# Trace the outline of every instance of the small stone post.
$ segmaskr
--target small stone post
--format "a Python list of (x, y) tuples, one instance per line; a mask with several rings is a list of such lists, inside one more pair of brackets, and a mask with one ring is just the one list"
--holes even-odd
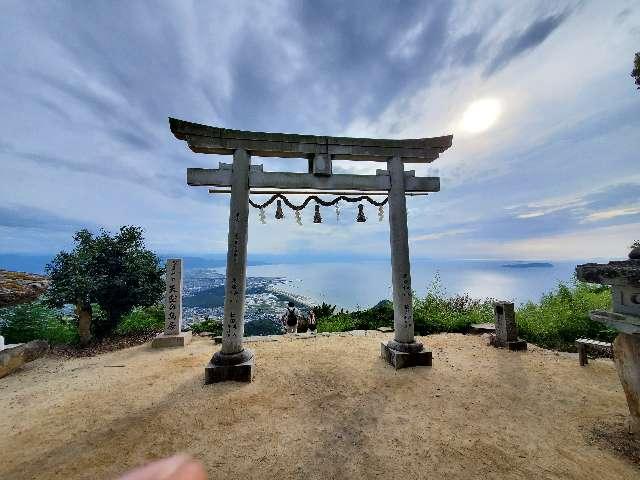
[(510, 350), (527, 350), (527, 345), (526, 341), (519, 339), (515, 317), (514, 302), (499, 301), (494, 303), (495, 325), (495, 333), (491, 337), (491, 344), (496, 347), (507, 348)]
[(152, 348), (177, 347), (183, 347), (191, 341), (192, 337), (191, 332), (182, 332), (182, 287), (183, 283), (182, 268), (182, 259), (168, 259), (166, 263), (165, 281), (166, 285), (165, 302), (165, 325), (164, 332), (156, 337), (152, 342)]
[(232, 170), (227, 262), (226, 273), (224, 314), (221, 350), (215, 353), (205, 369), (205, 383), (209, 384), (227, 380), (246, 381), (250, 382), (253, 378), (254, 370), (254, 352), (243, 347), (248, 232), (250, 157), (246, 150), (238, 149), (234, 151)]
[(387, 162), (390, 179), (389, 204), (389, 213), (392, 277), (394, 316), (394, 340), (381, 343), (381, 356), (397, 369), (412, 366), (432, 366), (432, 352), (424, 349), (421, 343), (415, 342), (414, 335), (414, 326), (412, 306), (412, 296), (405, 189), (405, 175), (403, 163), (401, 157), (395, 155)]

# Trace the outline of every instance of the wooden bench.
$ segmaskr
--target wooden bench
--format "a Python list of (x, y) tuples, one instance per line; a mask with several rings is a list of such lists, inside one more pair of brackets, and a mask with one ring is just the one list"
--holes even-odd
[(579, 354), (579, 360), (580, 366), (584, 366), (588, 363), (587, 354), (587, 349), (591, 347), (596, 347), (601, 348), (607, 350), (611, 355), (612, 351), (612, 345), (611, 343), (594, 340), (585, 338), (577, 339), (575, 343)]

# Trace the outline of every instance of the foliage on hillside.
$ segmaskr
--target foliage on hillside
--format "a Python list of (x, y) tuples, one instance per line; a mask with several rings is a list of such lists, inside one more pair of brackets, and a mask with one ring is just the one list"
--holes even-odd
[(448, 297), (437, 273), (424, 299), (414, 295), (414, 320), (416, 333), (423, 335), (442, 332), (467, 332), (471, 324), (490, 322), (494, 322), (493, 307), (493, 299), (474, 299), (465, 294)]
[(262, 335), (278, 335), (283, 333), (283, 328), (277, 319), (260, 318), (246, 323), (245, 322), (244, 331), (245, 336)]
[(0, 309), (0, 334), (5, 337), (5, 343), (21, 343), (39, 339), (46, 340), (53, 344), (60, 343), (68, 344), (77, 342), (77, 326), (74, 318), (63, 316), (55, 310), (40, 302), (29, 303)]
[[(575, 340), (581, 336), (609, 341), (615, 336), (615, 331), (606, 328), (596, 322), (590, 320), (588, 314), (590, 310), (610, 308), (610, 292), (608, 287), (597, 286), (575, 281), (571, 286), (560, 282), (555, 290), (544, 295), (539, 302), (530, 302), (518, 308), (516, 318), (521, 338), (544, 347), (562, 350), (573, 350)], [(425, 297), (414, 297), (414, 319), (416, 333), (422, 335), (441, 332), (466, 332), (472, 324), (494, 322), (493, 299), (474, 299), (466, 295), (447, 296), (437, 276)], [(375, 329), (381, 326), (393, 326), (393, 311), (391, 302), (384, 301), (370, 309), (352, 312), (341, 312), (318, 318), (318, 332), (333, 332), (360, 329)]]
[(589, 284), (576, 281), (572, 286), (560, 282), (554, 291), (544, 295), (538, 303), (529, 302), (518, 309), (517, 314), (517, 320), (520, 336), (530, 342), (549, 348), (561, 350), (574, 350), (574, 340), (581, 337), (610, 341), (615, 337), (616, 332), (590, 320), (588, 311), (599, 309), (609, 309), (611, 305), (611, 295), (609, 287)]
[(165, 316), (164, 307), (161, 303), (146, 307), (134, 307), (132, 311), (122, 317), (115, 331), (116, 335), (132, 335), (136, 334), (160, 332), (164, 329)]
[(214, 318), (207, 318), (199, 322), (195, 322), (190, 325), (191, 330), (194, 334), (198, 334), (204, 332), (211, 332), (214, 336), (218, 336), (222, 334), (222, 321), (218, 319)]
[(372, 308), (368, 309), (351, 312), (340, 311), (339, 313), (323, 317), (317, 318), (318, 332), (335, 332), (364, 329), (373, 330), (383, 326), (393, 326), (393, 307), (391, 301), (385, 300), (380, 302)]

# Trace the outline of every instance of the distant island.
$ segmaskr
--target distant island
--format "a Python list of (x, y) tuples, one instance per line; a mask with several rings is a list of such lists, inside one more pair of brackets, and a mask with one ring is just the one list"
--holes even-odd
[(551, 263), (547, 262), (517, 262), (515, 263), (503, 264), (502, 267), (507, 268), (551, 268), (555, 266)]

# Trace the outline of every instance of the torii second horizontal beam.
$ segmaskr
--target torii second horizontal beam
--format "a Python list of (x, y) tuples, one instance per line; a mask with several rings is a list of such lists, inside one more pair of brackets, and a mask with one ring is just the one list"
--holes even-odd
[[(334, 191), (330, 190), (326, 191), (302, 190), (283, 190), (278, 189), (274, 190), (251, 190), (250, 195), (273, 195), (277, 194), (288, 195), (322, 195), (345, 196), (360, 196), (364, 195), (373, 196), (388, 196), (390, 192), (386, 191)], [(215, 189), (209, 189), (209, 194), (231, 194), (231, 188), (217, 188)], [(407, 192), (406, 196), (427, 196), (429, 193), (411, 192)]]
[[(342, 190), (375, 191), (389, 190), (391, 186), (389, 175), (381, 173), (374, 175), (335, 174), (328, 177), (319, 177), (309, 173), (263, 172), (260, 165), (252, 165), (249, 174), (249, 187), (255, 188), (296, 189), (329, 190), (333, 191)], [(232, 169), (227, 165), (221, 164), (221, 169), (187, 168), (187, 183), (191, 186), (213, 186), (230, 187)], [(440, 191), (440, 177), (416, 177), (413, 171), (405, 173), (405, 192), (422, 192), (427, 193)]]

